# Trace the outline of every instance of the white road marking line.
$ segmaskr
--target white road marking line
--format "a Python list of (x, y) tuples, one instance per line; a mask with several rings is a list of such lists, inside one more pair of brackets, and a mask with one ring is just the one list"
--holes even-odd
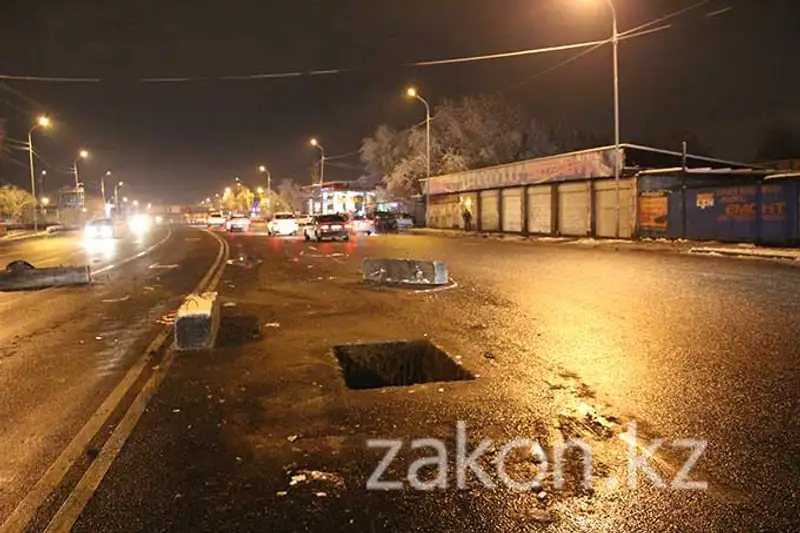
[(172, 230), (170, 229), (166, 237), (144, 250), (117, 263), (111, 264), (97, 270), (92, 270), (92, 274), (100, 274), (106, 272), (140, 258), (154, 250), (156, 248), (165, 243), (172, 235)]
[[(165, 376), (174, 359), (176, 352), (169, 349), (161, 363), (149, 378), (110, 437), (103, 446), (99, 453), (62, 505), (47, 527), (46, 533), (64, 532), (68, 533), (72, 528), (125, 444)], [(228, 242), (218, 236), (214, 235), (221, 245), (214, 267), (208, 271), (194, 292), (213, 291), (218, 284), (224, 271), (229, 250)]]
[(446, 286), (429, 289), (425, 289), (417, 290), (413, 291), (413, 294), (418, 294), (438, 292), (456, 288), (460, 285), (454, 280), (450, 280), (453, 282)]
[[(0, 533), (22, 532), (34, 517), (43, 503), (63, 480), (65, 475), (75, 462), (83, 456), (86, 447), (107, 422), (110, 416), (149, 363), (150, 352), (158, 349), (165, 341), (171, 330), (171, 326), (166, 326), (153, 340), (123, 378), (63, 451), (0, 527)], [(223, 271), (228, 248), (227, 242), (218, 238), (221, 245), (214, 263), (194, 291), (198, 293), (219, 269), (218, 275), (214, 279), (214, 284), (218, 283)]]

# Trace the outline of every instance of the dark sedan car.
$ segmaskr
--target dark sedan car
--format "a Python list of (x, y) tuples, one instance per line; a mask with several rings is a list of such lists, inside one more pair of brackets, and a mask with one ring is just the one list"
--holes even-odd
[(320, 241), (324, 239), (340, 239), (345, 241), (349, 239), (349, 233), (348, 220), (342, 215), (333, 214), (329, 215), (318, 215), (314, 216), (310, 224), (304, 227), (304, 236), (306, 241), (313, 239)]

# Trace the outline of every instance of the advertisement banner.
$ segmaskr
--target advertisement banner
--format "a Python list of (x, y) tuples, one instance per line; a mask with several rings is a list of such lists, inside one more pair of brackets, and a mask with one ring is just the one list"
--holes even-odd
[(614, 149), (605, 149), (536, 159), (437, 177), (430, 180), (430, 194), (435, 195), (504, 187), (519, 185), (538, 184), (614, 176), (613, 157)]
[(668, 228), (668, 191), (650, 191), (641, 193), (639, 197), (639, 227), (645, 230), (666, 231)]

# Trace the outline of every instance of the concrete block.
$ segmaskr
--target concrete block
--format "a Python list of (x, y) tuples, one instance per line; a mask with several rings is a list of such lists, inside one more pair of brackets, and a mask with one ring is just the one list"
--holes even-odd
[(448, 272), (445, 263), (434, 261), (429, 261), (406, 259), (382, 258), (364, 258), (362, 264), (363, 279), (367, 281), (386, 284), (435, 285), (446, 285), (448, 281)]
[(0, 271), (0, 291), (15, 291), (40, 289), (55, 286), (84, 285), (91, 283), (91, 274), (88, 266), (76, 267), (36, 268), (25, 261), (20, 260), (9, 263), (5, 271)]
[(183, 351), (209, 349), (214, 347), (219, 330), (220, 316), (219, 302), (215, 292), (189, 295), (179, 309), (176, 317), (174, 331), (174, 341), (176, 349)]

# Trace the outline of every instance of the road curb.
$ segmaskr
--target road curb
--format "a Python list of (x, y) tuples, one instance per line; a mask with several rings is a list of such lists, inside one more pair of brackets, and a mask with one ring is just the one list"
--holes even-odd
[(688, 252), (692, 254), (703, 255), (718, 255), (732, 257), (749, 257), (765, 259), (796, 260), (800, 260), (800, 251), (795, 252), (775, 250), (753, 249), (722, 248), (708, 247), (693, 247)]

